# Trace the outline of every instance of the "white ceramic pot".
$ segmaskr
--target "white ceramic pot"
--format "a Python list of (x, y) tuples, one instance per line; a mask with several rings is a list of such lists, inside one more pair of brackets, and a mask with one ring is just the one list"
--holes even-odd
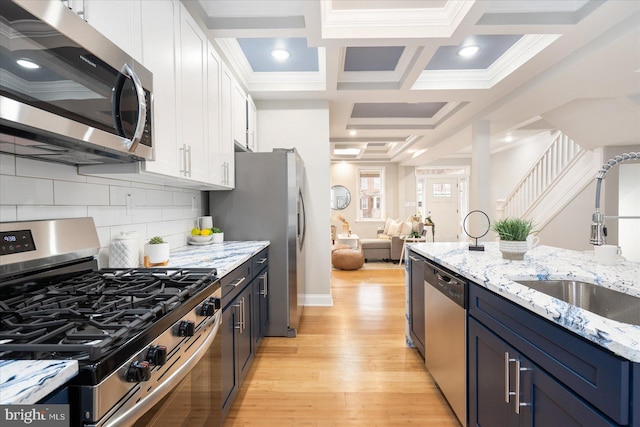
[(502, 257), (506, 259), (517, 260), (524, 260), (524, 255), (528, 249), (528, 245), (527, 241), (509, 241), (499, 240), (499, 249), (502, 253)]
[(109, 268), (134, 268), (139, 266), (139, 250), (137, 233), (133, 232), (122, 232), (112, 239), (109, 248)]
[(224, 240), (224, 233), (214, 233), (212, 234), (213, 238), (213, 243), (222, 243)]
[(147, 243), (145, 246), (145, 255), (148, 259), (148, 262), (152, 264), (158, 264), (167, 262), (169, 260), (170, 250), (170, 243), (151, 244)]

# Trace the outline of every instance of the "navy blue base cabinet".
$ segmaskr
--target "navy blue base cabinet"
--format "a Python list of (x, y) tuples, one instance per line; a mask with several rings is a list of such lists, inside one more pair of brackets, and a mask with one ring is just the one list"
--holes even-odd
[(222, 350), (222, 418), (226, 418), (241, 385), (250, 368), (259, 345), (268, 325), (268, 247), (226, 275), (221, 279), (222, 297), (222, 324), (221, 328)]
[(468, 348), (469, 379), (468, 386), (469, 425), (488, 427), (517, 426), (561, 427), (580, 426), (638, 426), (638, 408), (631, 403), (636, 398), (638, 379), (631, 373), (638, 365), (616, 356), (588, 341), (473, 283), (469, 288)]

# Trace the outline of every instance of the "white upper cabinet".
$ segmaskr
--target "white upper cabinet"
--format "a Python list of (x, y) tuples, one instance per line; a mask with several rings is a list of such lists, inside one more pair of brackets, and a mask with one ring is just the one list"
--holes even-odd
[(254, 152), (258, 150), (257, 137), (257, 110), (254, 102), (251, 95), (247, 95), (247, 147), (250, 151), (254, 151)]
[(237, 81), (233, 78), (232, 101), (232, 114), (233, 136), (234, 142), (246, 148), (247, 144), (247, 99), (246, 94)]
[(207, 114), (207, 40), (205, 35), (182, 4), (180, 5), (179, 53), (180, 57), (178, 71), (178, 99), (176, 115), (179, 119), (178, 124), (178, 143), (183, 161), (183, 172), (188, 178), (204, 182), (208, 182), (208, 138), (206, 122)]
[(207, 82), (208, 94), (207, 118), (209, 151), (209, 182), (225, 186), (227, 185), (227, 167), (226, 160), (222, 152), (222, 133), (221, 129), (222, 119), (221, 111), (222, 113), (221, 101), (222, 103), (221, 86), (222, 62), (210, 42), (208, 43), (207, 68), (207, 72), (208, 78)]
[(176, 53), (177, 45), (176, 41), (177, 25), (179, 21), (179, 5), (177, 1), (168, 0), (164, 1), (142, 1), (142, 64), (153, 73), (154, 114), (153, 121), (153, 141), (155, 152), (155, 161), (146, 162), (146, 171), (176, 177), (181, 177), (181, 168), (177, 135), (176, 107), (177, 103), (176, 82)]
[(137, 60), (141, 62), (142, 56), (142, 40), (140, 23), (142, 3), (146, 3), (148, 1), (134, 0), (113, 2), (113, 0), (68, 0), (67, 5), (86, 20), (90, 25), (96, 29), (122, 49)]

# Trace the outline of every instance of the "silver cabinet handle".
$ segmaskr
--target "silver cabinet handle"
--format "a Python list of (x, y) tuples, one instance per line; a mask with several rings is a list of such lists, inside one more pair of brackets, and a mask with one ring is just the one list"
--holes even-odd
[(191, 177), (192, 169), (192, 165), (191, 146), (189, 145), (186, 150), (187, 150), (188, 156), (188, 166), (187, 173), (189, 177)]
[(267, 258), (265, 258), (267, 257), (263, 258), (256, 262), (259, 264), (265, 264), (263, 263), (267, 262)]
[(179, 150), (181, 151), (182, 157), (182, 167), (180, 171), (184, 176), (187, 176), (187, 153), (186, 144), (182, 144), (182, 146)]
[(245, 297), (242, 297), (242, 330), (243, 332), (246, 328), (246, 319), (245, 315), (246, 315)]
[(505, 373), (504, 371), (505, 385), (505, 403), (510, 403), (510, 396), (516, 395), (517, 396), (516, 392), (510, 391), (510, 363), (515, 362), (520, 363), (515, 359), (510, 357), (509, 352), (504, 352), (504, 365)]
[(516, 379), (515, 404), (515, 413), (519, 415), (521, 407), (530, 406), (533, 404), (529, 403), (525, 403), (521, 402), (520, 397), (521, 389), (520, 391), (521, 385), (521, 373), (525, 371), (529, 371), (532, 369), (526, 368), (522, 368), (520, 360), (516, 360), (516, 370), (517, 374)]
[(242, 331), (241, 311), (241, 301), (240, 301), (236, 304), (234, 304), (234, 307), (238, 309), (237, 314), (238, 312), (238, 321), (235, 325), (234, 328), (240, 330), (240, 334)]
[(267, 273), (265, 272), (261, 277), (263, 281), (264, 285), (264, 287), (262, 291), (261, 292), (261, 296), (262, 294), (264, 298), (267, 298), (268, 292), (268, 282)]
[(420, 260), (421, 259), (411, 256), (409, 256), (410, 260), (412, 261), (419, 262)]
[(243, 282), (244, 282), (246, 277), (243, 277), (236, 280), (237, 281), (228, 284), (227, 286), (237, 287), (239, 285)]

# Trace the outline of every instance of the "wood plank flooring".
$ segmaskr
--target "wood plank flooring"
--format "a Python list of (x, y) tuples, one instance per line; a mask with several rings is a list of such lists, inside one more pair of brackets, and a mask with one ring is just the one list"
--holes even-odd
[(224, 427), (258, 426), (265, 427), (343, 427), (351, 426), (382, 427), (409, 426), (458, 427), (459, 423), (436, 387), (417, 351), (405, 346), (405, 308), (404, 269), (384, 270), (332, 271), (332, 283), (333, 307), (305, 307), (296, 338), (268, 337), (264, 339), (246, 379), (225, 422)]

